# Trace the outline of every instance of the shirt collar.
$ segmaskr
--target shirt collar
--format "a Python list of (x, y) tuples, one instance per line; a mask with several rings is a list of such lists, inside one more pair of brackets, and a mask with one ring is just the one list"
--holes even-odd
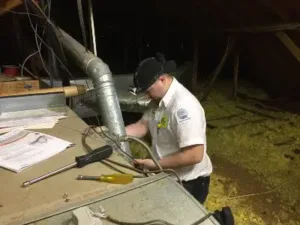
[(173, 76), (172, 82), (169, 88), (164, 96), (159, 103), (159, 107), (161, 107), (163, 104), (166, 108), (167, 106), (172, 99), (174, 95), (178, 85), (179, 84), (176, 78), (174, 77)]

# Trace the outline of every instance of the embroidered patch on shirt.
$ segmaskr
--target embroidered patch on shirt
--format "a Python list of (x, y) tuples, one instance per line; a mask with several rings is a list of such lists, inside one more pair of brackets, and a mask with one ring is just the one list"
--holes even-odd
[(178, 123), (181, 123), (185, 121), (190, 119), (190, 118), (186, 109), (182, 108), (178, 110), (177, 110), (176, 114), (176, 118)]
[(158, 128), (167, 128), (168, 124), (168, 118), (165, 114), (161, 119), (159, 123), (158, 124)]

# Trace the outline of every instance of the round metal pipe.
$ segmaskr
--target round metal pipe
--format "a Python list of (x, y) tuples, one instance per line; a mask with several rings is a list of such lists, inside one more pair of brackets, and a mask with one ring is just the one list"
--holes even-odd
[[(75, 62), (93, 81), (94, 89), (96, 93), (96, 98), (97, 104), (101, 117), (103, 117), (104, 125), (115, 135), (121, 137), (126, 135), (123, 117), (121, 111), (117, 94), (111, 72), (107, 64), (104, 63), (101, 59), (97, 57), (89, 51), (88, 51), (78, 42), (72, 37), (64, 31), (62, 29), (58, 29), (57, 34), (58, 38), (60, 41), (66, 52)], [(131, 154), (128, 142), (124, 142), (120, 144), (122, 148), (127, 154), (131, 155)]]

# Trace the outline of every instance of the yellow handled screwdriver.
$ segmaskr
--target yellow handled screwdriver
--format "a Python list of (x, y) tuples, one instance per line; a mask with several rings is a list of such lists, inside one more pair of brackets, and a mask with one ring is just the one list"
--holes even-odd
[(112, 174), (108, 175), (94, 176), (78, 175), (77, 179), (80, 180), (94, 180), (102, 182), (107, 182), (117, 184), (127, 184), (132, 182), (134, 178), (135, 177), (131, 174)]

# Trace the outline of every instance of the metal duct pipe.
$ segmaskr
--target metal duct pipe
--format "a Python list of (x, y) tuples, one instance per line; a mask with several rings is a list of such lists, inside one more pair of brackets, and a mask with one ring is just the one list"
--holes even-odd
[[(85, 48), (71, 36), (61, 29), (57, 33), (58, 39), (59, 39), (66, 52), (87, 75), (92, 79), (97, 98), (96, 99), (98, 108), (104, 121), (104, 125), (109, 129), (112, 134), (116, 136), (121, 137), (126, 135), (123, 119), (117, 95), (112, 76), (111, 72), (107, 64), (97, 57), (90, 52), (86, 52)], [(128, 142), (121, 143), (122, 148), (127, 154), (131, 155)]]

